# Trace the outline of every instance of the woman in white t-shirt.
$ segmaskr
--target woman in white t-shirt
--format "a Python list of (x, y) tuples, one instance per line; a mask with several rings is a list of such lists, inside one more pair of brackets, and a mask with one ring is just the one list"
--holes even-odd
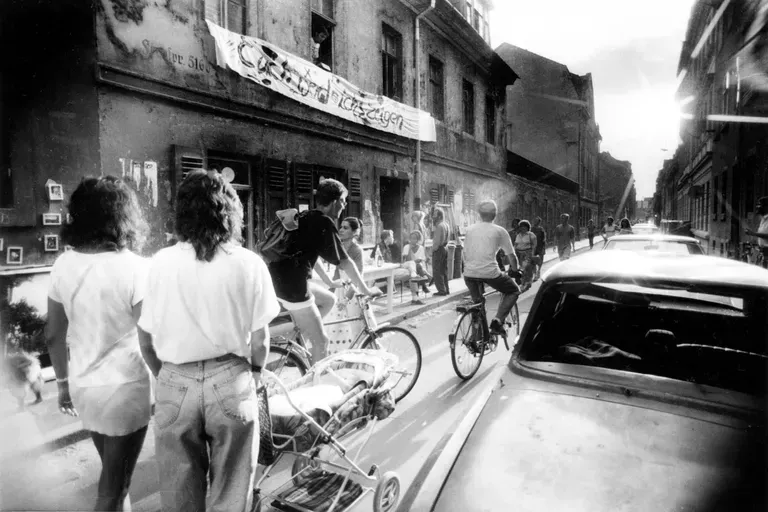
[(258, 402), (256, 391), (269, 350), (269, 322), (279, 314), (279, 306), (268, 267), (260, 257), (240, 244), (243, 221), (243, 208), (235, 189), (217, 172), (194, 171), (189, 173), (179, 187), (176, 200), (175, 229), (179, 244), (161, 250), (152, 258), (139, 327), (140, 341), (145, 358), (156, 378), (155, 448), (159, 471), (161, 509), (174, 511), (203, 510), (251, 511), (259, 444)]
[(606, 240), (614, 236), (619, 229), (619, 228), (616, 224), (615, 226), (613, 217), (609, 217), (606, 219), (606, 223), (601, 230), (601, 234), (605, 241)]
[(140, 350), (136, 324), (141, 311), (146, 275), (146, 261), (129, 250), (141, 246), (145, 225), (134, 193), (124, 181), (113, 177), (84, 179), (71, 196), (69, 210), (73, 222), (63, 227), (62, 240), (74, 248), (58, 257), (51, 270), (46, 337), (58, 384), (60, 412), (82, 418), (83, 427), (89, 431), (102, 461), (102, 471), (98, 486), (98, 497), (95, 510), (131, 510), (128, 492), (133, 471), (144, 442), (150, 417), (151, 403), (150, 376)]
[(529, 221), (525, 220), (521, 220), (518, 225), (517, 233), (514, 242), (514, 248), (519, 262), (520, 268), (523, 272), (521, 285), (523, 292), (531, 287), (531, 283), (533, 279), (534, 268), (533, 261), (533, 252), (537, 245), (537, 236), (531, 232), (531, 226)]

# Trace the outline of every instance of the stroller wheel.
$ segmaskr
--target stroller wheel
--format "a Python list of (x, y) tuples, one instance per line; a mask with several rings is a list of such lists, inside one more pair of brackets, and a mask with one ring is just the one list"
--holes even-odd
[(296, 486), (301, 485), (306, 479), (310, 475), (316, 470), (320, 468), (320, 463), (316, 460), (303, 455), (298, 455), (294, 461), (291, 472), (293, 481)]
[(375, 512), (390, 512), (395, 510), (399, 501), (400, 487), (401, 487), (399, 478), (396, 473), (390, 471), (383, 474), (375, 490), (373, 507)]

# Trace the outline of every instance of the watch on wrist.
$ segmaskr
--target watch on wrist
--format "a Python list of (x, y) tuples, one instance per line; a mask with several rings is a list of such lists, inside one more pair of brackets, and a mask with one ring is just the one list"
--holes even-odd
[(252, 364), (251, 367), (251, 368), (252, 373), (261, 373), (263, 368), (262, 367), (262, 366)]

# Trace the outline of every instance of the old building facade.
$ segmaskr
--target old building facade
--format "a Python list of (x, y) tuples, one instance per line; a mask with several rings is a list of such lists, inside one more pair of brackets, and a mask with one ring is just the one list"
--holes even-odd
[(522, 77), (515, 85), (507, 88), (506, 131), (506, 143), (509, 150), (577, 184), (580, 190), (559, 211), (571, 215), (573, 224), (585, 228), (587, 220), (598, 216), (598, 160), (600, 137), (599, 128), (595, 120), (593, 88), (591, 74), (580, 76), (570, 72), (566, 66), (521, 48), (505, 43), (497, 48), (497, 52)]
[[(348, 214), (362, 218), (365, 242), (372, 242), (383, 229), (394, 229), (400, 237), (409, 230), (408, 213), (416, 208), (427, 211), (436, 204), (448, 205), (455, 223), (462, 228), (475, 220), (474, 206), (483, 198), (497, 199), (504, 215), (520, 180), (508, 172), (503, 136), (505, 88), (518, 78), (490, 47), (488, 1), (436, 0), (293, 0), (279, 3), (262, 0), (173, 0), (161, 4), (132, 0), (98, 0), (93, 8), (73, 2), (39, 5), (21, 1), (3, 2), (3, 44), (29, 39), (3, 67), (2, 183), (0, 213), (4, 246), (23, 247), (23, 259), (8, 263), (4, 250), (2, 267), (49, 266), (60, 251), (46, 250), (45, 236), (56, 236), (66, 219), (66, 200), (83, 176), (112, 174), (132, 178), (152, 228), (147, 254), (163, 246), (172, 230), (173, 192), (185, 173), (197, 168), (228, 170), (246, 208), (245, 244), (252, 248), (276, 210), (286, 207), (312, 208), (314, 188), (323, 177), (338, 178), (350, 188)], [(324, 71), (329, 82), (348, 83), (339, 100), (325, 84), (290, 72), (308, 64)], [(356, 104), (385, 97), (397, 106), (386, 117)], [(402, 113), (421, 110), (411, 135), (380, 129), (403, 124)], [(221, 27), (232, 41), (245, 41), (230, 48), (215, 36), (207, 20)], [(46, 184), (62, 185), (64, 200), (49, 197)], [(338, 108), (344, 115), (316, 107), (307, 97)], [(240, 74), (225, 58), (235, 56), (247, 71)], [(422, 136), (426, 126), (434, 126), (432, 136)], [(250, 59), (257, 50), (264, 60)], [(66, 16), (66, 28), (55, 21)]]
[(616, 222), (623, 218), (634, 220), (636, 213), (636, 192), (631, 163), (627, 161), (622, 161), (615, 158), (608, 152), (600, 152), (600, 200), (602, 217), (594, 221), (600, 226), (609, 216), (614, 218)]
[(678, 71), (682, 77), (677, 95), (685, 110), (680, 132), (681, 143), (673, 159), (666, 161), (657, 181), (657, 209), (661, 217), (690, 222), (692, 232), (711, 254), (737, 257), (742, 243), (750, 241), (744, 232), (746, 227), (756, 228), (755, 199), (768, 194), (768, 127), (764, 122), (768, 115), (768, 54), (765, 32), (768, 25), (768, 10), (763, 0), (739, 0), (728, 2), (696, 2), (692, 8), (685, 40), (681, 53)]

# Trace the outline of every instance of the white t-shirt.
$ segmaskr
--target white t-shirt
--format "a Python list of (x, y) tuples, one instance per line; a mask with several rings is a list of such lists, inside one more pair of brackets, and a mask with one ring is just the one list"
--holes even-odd
[(606, 238), (610, 238), (613, 237), (620, 228), (615, 223), (609, 226), (607, 223), (604, 226), (604, 233)]
[[(419, 245), (417, 250), (413, 253), (412, 258), (413, 261), (422, 260), (426, 260), (424, 245)], [(409, 256), (410, 250), (410, 244), (406, 244), (403, 249), (402, 255), (404, 259)]]
[(136, 326), (131, 308), (143, 300), (146, 280), (147, 260), (127, 250), (90, 254), (73, 250), (64, 253), (58, 257), (52, 268), (49, 295), (51, 299), (62, 304), (69, 321), (66, 338), (70, 351), (69, 376), (72, 386), (87, 387), (123, 384), (148, 379), (149, 373), (140, 351)]
[(515, 240), (514, 245), (515, 249), (519, 251), (529, 251), (535, 248), (537, 244), (537, 236), (530, 231), (526, 233), (518, 233)]
[(463, 253), (465, 262), (464, 275), (471, 278), (493, 279), (502, 275), (496, 260), (496, 255), (500, 248), (507, 255), (514, 254), (511, 238), (506, 230), (502, 227), (489, 222), (480, 222), (469, 227), (466, 234)]
[(221, 247), (211, 262), (198, 261), (191, 243), (180, 242), (174, 246), (161, 250), (152, 258), (148, 284), (139, 325), (144, 330), (153, 335), (156, 354), (161, 361), (179, 364), (206, 360), (231, 353), (250, 359), (250, 333), (266, 326), (279, 312), (279, 306), (267, 266), (257, 254), (231, 243)]
[[(764, 234), (768, 234), (768, 214), (763, 216), (758, 228), (757, 233)], [(758, 237), (758, 247), (768, 247), (768, 240), (763, 239)]]

